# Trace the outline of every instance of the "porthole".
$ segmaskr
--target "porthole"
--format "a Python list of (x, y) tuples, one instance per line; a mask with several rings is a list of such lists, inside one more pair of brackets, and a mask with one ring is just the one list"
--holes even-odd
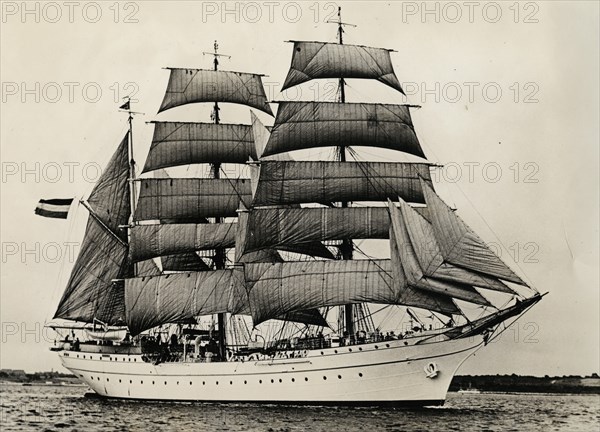
[(247, 384), (247, 382), (248, 381), (244, 380), (244, 384)]
[(164, 381), (164, 385), (167, 385), (167, 381)]
[(230, 385), (234, 384), (232, 383), (234, 382), (230, 381)]
[(259, 380), (259, 384), (262, 384), (262, 380)]
[(340, 375), (338, 375), (338, 379), (342, 379), (342, 376)]
[(282, 383), (282, 379), (279, 379), (279, 383)]
[(176, 385), (179, 385), (179, 381), (178, 382), (177, 380)]
[(109, 378), (106, 378), (106, 381), (109, 382)]
[(216, 385), (220, 384), (218, 383), (220, 382), (216, 381)]
[(130, 380), (129, 383), (132, 384), (132, 380)]
[(362, 347), (359, 347), (359, 351), (362, 351)]
[(349, 348), (349, 352), (352, 352), (352, 348)]
[(305, 381), (308, 381), (308, 377), (305, 377)]
[[(202, 383), (202, 385), (205, 385), (206, 384), (204, 380)], [(190, 383), (191, 385), (191, 382)]]
[(379, 349), (379, 346), (377, 345), (374, 346), (375, 349)]
[(323, 376), (323, 380), (327, 380), (327, 377), (325, 376)]
[(386, 348), (389, 348), (391, 346), (388, 344), (386, 344)]
[(295, 378), (292, 378), (291, 381), (294, 382), (295, 382)]
[(155, 383), (155, 381), (152, 381), (152, 385), (156, 384)]
[(271, 383), (274, 383), (274, 381), (275, 380), (271, 379)]
[(119, 379), (119, 383), (121, 383), (121, 379)]
[(334, 353), (337, 354), (338, 352), (338, 350), (334, 350)]
[(322, 351), (319, 353), (322, 355), (324, 355), (324, 352)]
[(143, 385), (143, 380), (141, 380), (140, 383), (141, 384)]
[(361, 373), (359, 373), (358, 376), (361, 377), (364, 375)]

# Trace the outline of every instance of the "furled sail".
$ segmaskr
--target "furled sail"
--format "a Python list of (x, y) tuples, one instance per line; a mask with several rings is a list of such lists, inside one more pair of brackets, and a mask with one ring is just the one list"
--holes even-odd
[[(322, 261), (248, 264), (244, 266), (250, 309), (255, 325), (267, 320), (281, 316), (292, 311), (328, 306), (333, 306), (351, 303), (367, 302), (389, 304), (406, 304), (401, 301), (405, 294), (405, 286), (394, 286), (391, 274), (390, 260), (349, 260), (347, 261)], [(441, 310), (432, 302), (432, 309), (447, 313), (454, 313), (456, 307), (449, 303), (450, 310)]]
[(414, 130), (408, 105), (360, 103), (313, 102), (291, 102), (280, 102), (275, 123), (265, 149), (262, 155), (267, 156), (279, 153), (308, 148), (334, 146), (359, 146), (380, 147), (400, 151), (421, 157), (425, 157)]
[(253, 193), (253, 206), (266, 206), (317, 202), (322, 203), (344, 201), (382, 201), (390, 197), (395, 198), (399, 196), (410, 202), (423, 203), (424, 199), (419, 177), (425, 178), (427, 182), (431, 183), (429, 164), (423, 163), (359, 162), (293, 161), (261, 161), (259, 167), (251, 167), (252, 185), (256, 189)]
[(430, 210), (432, 226), (439, 243), (440, 249), (444, 259), (450, 263), (525, 286), (528, 285), (512, 271), (485, 243), (450, 207), (446, 205), (426, 182), (422, 182), (427, 205)]
[(430, 223), (428, 222), (403, 200), (399, 198), (399, 208), (413, 248), (417, 259), (422, 269), (425, 276), (429, 276), (444, 280), (457, 282), (508, 293), (514, 294), (513, 290), (496, 278), (489, 276), (444, 262), (439, 246), (435, 237), (433, 229)]
[(162, 220), (166, 219), (181, 221), (195, 220), (205, 217), (234, 217), (241, 201), (247, 204), (250, 202), (250, 181), (246, 179), (216, 179), (194, 178), (174, 178), (172, 179), (141, 179), (138, 204), (134, 216), (134, 220)]
[(257, 159), (253, 138), (252, 127), (248, 125), (226, 124), (167, 122), (155, 122), (153, 139), (143, 171), (146, 172), (162, 168), (191, 164), (206, 163), (245, 163), (250, 158)]
[(221, 270), (164, 275), (156, 277), (139, 277), (125, 280), (125, 299), (126, 321), (132, 335), (136, 335), (145, 330), (162, 324), (177, 322), (198, 316), (216, 313), (242, 313), (246, 306), (244, 288), (243, 271), (239, 268)]
[(124, 319), (123, 296), (123, 285), (112, 281), (124, 277), (129, 271), (127, 264), (127, 247), (124, 241), (128, 236), (119, 229), (119, 225), (126, 225), (130, 214), (128, 180), (129, 170), (127, 146), (128, 142), (127, 135), (120, 144), (91, 193), (88, 202), (94, 214), (89, 217), (80, 251), (54, 317), (85, 322), (92, 322), (97, 319), (109, 324), (122, 323)]
[(135, 225), (130, 229), (130, 254), (133, 261), (140, 261), (155, 257), (219, 248), (230, 248), (235, 245), (236, 223), (219, 223), (217, 224), (169, 224)]
[(317, 78), (358, 78), (375, 79), (403, 93), (400, 83), (395, 75), (390, 56), (390, 50), (386, 49), (354, 45), (320, 42), (295, 41), (291, 66), (283, 86), (282, 90)]
[(197, 69), (172, 68), (167, 89), (160, 108), (159, 113), (168, 109), (182, 105), (199, 102), (228, 102), (250, 106), (273, 116), (273, 114), (268, 102), (262, 82), (261, 75), (246, 73)]
[(389, 202), (390, 216), (391, 220), (390, 231), (391, 242), (396, 242), (397, 250), (399, 254), (399, 260), (406, 278), (408, 284), (417, 288), (435, 293), (444, 295), (469, 302), (487, 306), (490, 305), (489, 301), (482, 296), (478, 291), (468, 284), (441, 280), (435, 277), (426, 276), (418, 261), (415, 251), (399, 209)]

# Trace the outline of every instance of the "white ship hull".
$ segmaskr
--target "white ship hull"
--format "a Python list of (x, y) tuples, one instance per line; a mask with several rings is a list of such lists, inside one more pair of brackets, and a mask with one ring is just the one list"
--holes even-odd
[(279, 358), (259, 360), (205, 363), (179, 362), (154, 364), (143, 361), (140, 354), (108, 354), (66, 350), (59, 354), (64, 366), (86, 383), (99, 395), (107, 397), (149, 400), (282, 403), (382, 405), (438, 405), (444, 402), (450, 382), (459, 366), (483, 344), (481, 337), (415, 344), (420, 338), (388, 341), (341, 347), (296, 352), (294, 358)]

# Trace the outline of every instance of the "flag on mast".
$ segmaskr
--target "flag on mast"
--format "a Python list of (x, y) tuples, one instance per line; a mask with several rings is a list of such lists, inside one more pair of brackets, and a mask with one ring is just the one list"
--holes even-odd
[(130, 110), (130, 100), (126, 100), (128, 101), (123, 104), (123, 105), (119, 107), (119, 109), (124, 110)]
[(73, 200), (72, 198), (68, 199), (40, 199), (35, 209), (35, 214), (46, 217), (53, 218), (67, 219), (68, 213)]

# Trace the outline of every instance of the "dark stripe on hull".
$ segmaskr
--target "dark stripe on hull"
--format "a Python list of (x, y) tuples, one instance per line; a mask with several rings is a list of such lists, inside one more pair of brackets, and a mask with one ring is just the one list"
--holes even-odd
[(157, 402), (162, 404), (167, 403), (193, 402), (201, 404), (218, 404), (222, 405), (235, 404), (268, 405), (299, 406), (329, 406), (352, 407), (370, 407), (407, 408), (419, 408), (444, 405), (445, 400), (411, 400), (405, 401), (401, 400), (391, 401), (288, 401), (266, 400), (208, 400), (171, 399), (167, 400), (161, 399), (129, 398), (101, 395), (94, 392), (87, 392), (84, 396), (90, 398), (127, 401), (127, 400), (136, 401)]

